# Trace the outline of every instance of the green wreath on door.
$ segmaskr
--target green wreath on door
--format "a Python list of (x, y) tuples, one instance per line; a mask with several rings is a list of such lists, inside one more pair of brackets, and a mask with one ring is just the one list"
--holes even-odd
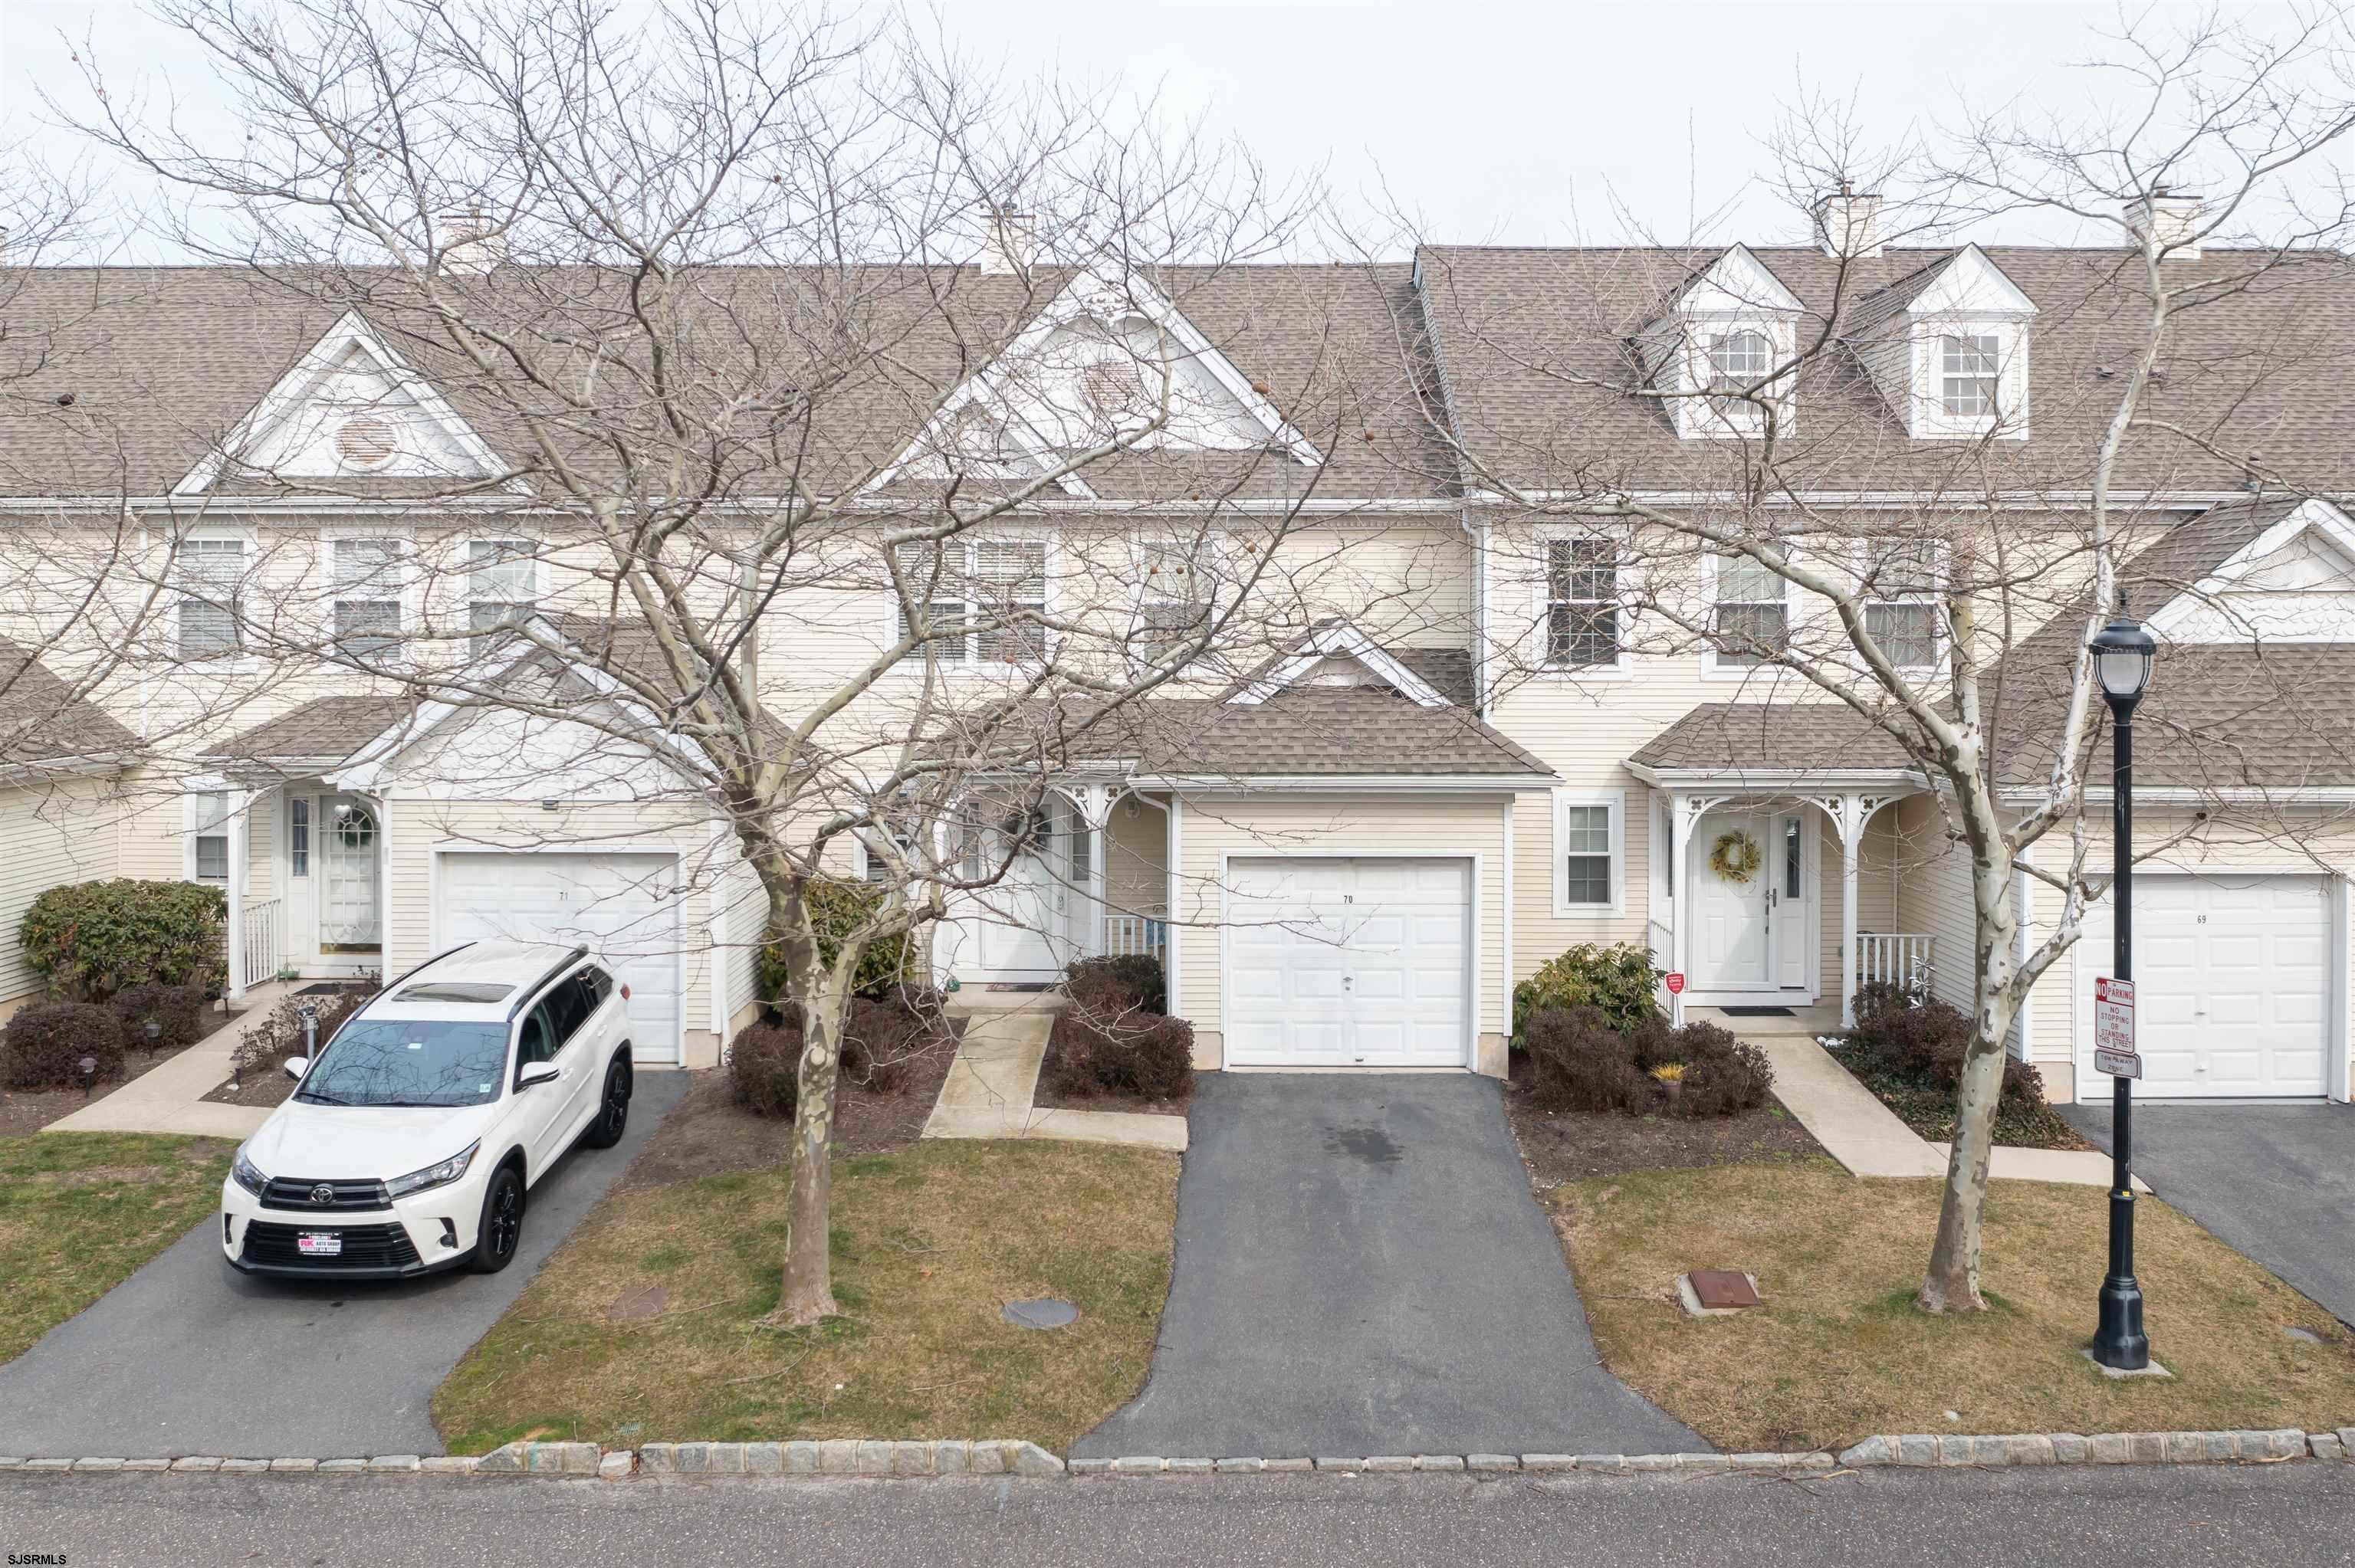
[(1718, 836), (1708, 858), (1712, 870), (1728, 882), (1739, 885), (1750, 883), (1764, 863), (1763, 851), (1755, 840), (1741, 830), (1733, 830)]

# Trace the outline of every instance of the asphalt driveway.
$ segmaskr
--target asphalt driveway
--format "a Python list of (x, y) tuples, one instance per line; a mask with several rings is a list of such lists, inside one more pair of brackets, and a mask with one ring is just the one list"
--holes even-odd
[[(2339, 1105), (2300, 1104), (2277, 1106), (2137, 1106), (2134, 1116), (2135, 1171), (2163, 1199), (2324, 1307), (2341, 1321), (2355, 1325), (2355, 1252), (2345, 1240), (2355, 1224), (2355, 1108)], [(2107, 1105), (2055, 1107), (2082, 1135), (2108, 1151), (2112, 1117)]]
[(1198, 1078), (1178, 1202), (1173, 1284), (1146, 1385), (1135, 1399), (1074, 1446), (1075, 1456), (1297, 1457), (1467, 1453), (1706, 1451), (1710, 1446), (1602, 1369), (1555, 1234), (1533, 1198), (1493, 1080), (1468, 1075), (1223, 1074)]
[(538, 1266), (608, 1189), (691, 1081), (684, 1072), (649, 1071), (637, 1075), (629, 1129), (613, 1150), (574, 1150), (531, 1190), (521, 1250), (505, 1271), (488, 1277), (456, 1271), (397, 1285), (286, 1283), (239, 1275), (221, 1258), (215, 1219), (207, 1219), (85, 1311), (55, 1329), (0, 1372), (0, 1450), (21, 1457), (356, 1457), (442, 1452), (427, 1405), (437, 1383), (517, 1297)]

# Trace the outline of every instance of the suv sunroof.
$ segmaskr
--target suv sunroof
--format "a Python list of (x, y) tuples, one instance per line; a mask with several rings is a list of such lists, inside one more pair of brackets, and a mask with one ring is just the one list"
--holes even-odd
[(405, 1002), (414, 1001), (488, 1004), (498, 1002), (512, 993), (513, 986), (494, 982), (428, 981), (407, 987), (398, 993), (397, 1000)]

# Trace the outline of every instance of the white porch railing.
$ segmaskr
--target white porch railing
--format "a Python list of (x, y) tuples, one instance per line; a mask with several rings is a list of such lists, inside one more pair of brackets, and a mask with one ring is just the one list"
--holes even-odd
[(1105, 917), (1105, 956), (1148, 955), (1157, 959), (1165, 958), (1166, 924), (1162, 919), (1140, 915), (1108, 913)]
[(282, 964), (281, 943), (283, 901), (274, 898), (249, 904), (242, 910), (242, 984), (250, 988), (274, 980)]
[(1928, 934), (1888, 933), (1859, 933), (1858, 979), (1859, 986), (1875, 981), (1892, 982), (1926, 994), (1934, 973), (1934, 936)]

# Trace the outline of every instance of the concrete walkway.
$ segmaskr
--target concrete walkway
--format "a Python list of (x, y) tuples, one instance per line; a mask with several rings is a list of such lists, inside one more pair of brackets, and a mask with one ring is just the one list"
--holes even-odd
[(1063, 999), (1048, 993), (980, 993), (958, 996), (950, 1010), (968, 1020), (964, 1038), (922, 1136), (928, 1138), (1039, 1138), (1110, 1143), (1181, 1151), (1187, 1147), (1187, 1118), (1178, 1116), (1043, 1108), (1033, 1104), (1049, 1036)]
[[(1818, 1044), (1813, 1035), (1823, 1020), (1810, 1013), (1789, 1019), (1727, 1018), (1710, 1010), (1694, 1009), (1764, 1051), (1774, 1072), (1773, 1093), (1834, 1159), (1859, 1177), (1944, 1178), (1950, 1156), (1950, 1145), (1923, 1140)], [(2019, 1180), (2107, 1187), (2111, 1177), (2110, 1157), (2097, 1150), (2060, 1150), (1999, 1146), (1992, 1151), (1990, 1180)], [(2137, 1190), (2149, 1191), (2137, 1177)]]
[(270, 1114), (269, 1108), (204, 1102), (202, 1097), (231, 1079), (234, 1055), (241, 1030), (260, 1021), (301, 982), (272, 981), (249, 990), (242, 1015), (101, 1099), (41, 1128), (56, 1132), (112, 1131), (187, 1134), (240, 1139), (250, 1136)]

